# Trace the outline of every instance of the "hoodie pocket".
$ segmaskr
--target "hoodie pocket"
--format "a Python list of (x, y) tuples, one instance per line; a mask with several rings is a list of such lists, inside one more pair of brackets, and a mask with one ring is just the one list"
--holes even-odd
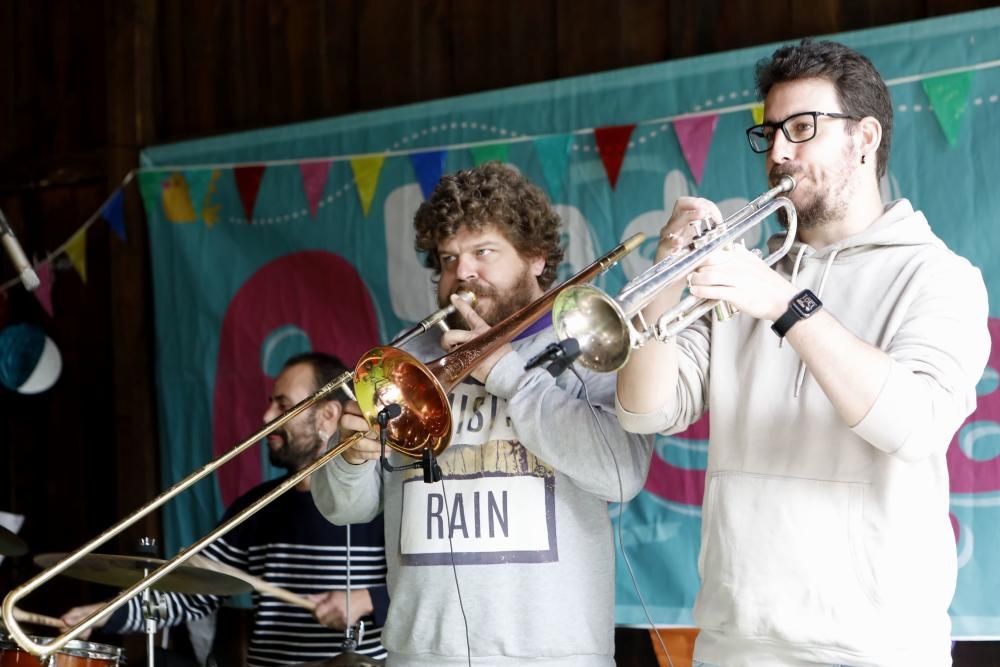
[(825, 481), (721, 471), (711, 475), (704, 509), (703, 544), (699, 560), (702, 585), (694, 615), (700, 626), (740, 636), (765, 637), (798, 644), (820, 644), (848, 648), (877, 632), (878, 606), (870, 558), (865, 548), (863, 516), (867, 484)]

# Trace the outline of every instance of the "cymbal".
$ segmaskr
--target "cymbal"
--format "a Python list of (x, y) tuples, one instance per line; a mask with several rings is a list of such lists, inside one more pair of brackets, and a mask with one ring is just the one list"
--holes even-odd
[(0, 555), (20, 556), (27, 553), (27, 546), (24, 540), (8, 529), (4, 526), (0, 526)]
[(379, 667), (385, 664), (384, 660), (377, 659), (351, 652), (345, 652), (331, 659), (299, 664), (293, 667)]
[[(101, 554), (88, 554), (61, 573), (72, 578), (122, 588), (128, 587), (143, 579), (144, 567), (150, 571), (167, 562), (161, 559)], [(179, 567), (158, 581), (152, 588), (160, 591), (193, 594), (233, 595), (251, 591), (250, 585), (232, 576), (185, 564)], [(35, 556), (34, 563), (43, 568), (48, 568), (65, 559), (67, 554), (52, 553)]]

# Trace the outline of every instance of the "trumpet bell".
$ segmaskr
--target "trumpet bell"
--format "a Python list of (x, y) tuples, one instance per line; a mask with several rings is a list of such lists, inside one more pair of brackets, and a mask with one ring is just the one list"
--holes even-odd
[(354, 391), (363, 414), (370, 424), (378, 424), (378, 414), (387, 406), (395, 404), (401, 408), (401, 413), (386, 424), (387, 438), (396, 450), (415, 458), (420, 458), (423, 450), (429, 449), (436, 455), (440, 454), (450, 443), (452, 426), (451, 415), (447, 395), (440, 383), (425, 365), (406, 352), (395, 347), (381, 346), (368, 351), (357, 364), (354, 381)]
[(588, 285), (580, 285), (565, 289), (557, 297), (553, 306), (553, 321), (559, 339), (576, 338), (581, 352), (576, 362), (596, 372), (611, 372), (623, 367), (629, 357), (632, 344), (628, 323), (629, 319), (615, 300), (599, 289)]

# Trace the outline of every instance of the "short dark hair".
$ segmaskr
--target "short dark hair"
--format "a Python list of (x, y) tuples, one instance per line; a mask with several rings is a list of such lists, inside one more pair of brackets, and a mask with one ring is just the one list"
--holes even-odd
[[(347, 371), (346, 367), (336, 356), (321, 352), (313, 351), (294, 355), (287, 360), (282, 367), (282, 371), (301, 364), (309, 365), (312, 369), (314, 377), (313, 393)], [(323, 399), (324, 401), (335, 400), (342, 402), (348, 399), (348, 395), (339, 388)]]
[(757, 89), (761, 99), (765, 99), (772, 87), (776, 84), (809, 78), (821, 78), (830, 81), (835, 87), (843, 112), (860, 118), (871, 116), (880, 122), (882, 129), (882, 139), (876, 154), (877, 175), (880, 179), (886, 171), (890, 151), (893, 117), (891, 97), (884, 81), (869, 59), (857, 52), (837, 42), (804, 39), (797, 45), (784, 46), (776, 50), (769, 59), (763, 59), (757, 63), (755, 70)]
[(425, 253), (425, 265), (439, 275), (441, 266), (437, 250), (440, 243), (453, 236), (463, 227), (471, 231), (494, 227), (500, 231), (522, 257), (543, 257), (546, 265), (538, 279), (539, 287), (546, 290), (554, 281), (564, 253), (560, 245), (559, 220), (544, 192), (515, 170), (495, 160), (470, 169), (443, 176), (428, 199), (421, 204), (415, 216), (416, 249)]

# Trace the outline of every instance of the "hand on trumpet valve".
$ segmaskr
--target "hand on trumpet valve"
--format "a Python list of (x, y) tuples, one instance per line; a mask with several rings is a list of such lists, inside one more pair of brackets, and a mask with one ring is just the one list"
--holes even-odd
[(697, 226), (704, 225), (705, 220), (720, 220), (724, 219), (718, 207), (711, 201), (703, 198), (689, 197), (679, 197), (676, 202), (667, 224), (661, 230), (659, 243), (657, 247), (656, 260), (658, 262), (688, 246), (699, 232)]
[(354, 432), (364, 432), (365, 436), (361, 438), (341, 454), (347, 462), (357, 465), (369, 460), (379, 460), (381, 452), (381, 448), (377, 432), (370, 428), (357, 402), (352, 400), (346, 402), (338, 424), (340, 439), (344, 439)]
[(774, 320), (782, 314), (796, 291), (791, 283), (768, 266), (759, 255), (739, 245), (735, 245), (728, 251), (713, 252), (688, 278), (689, 290), (694, 297), (722, 301), (756, 319)]
[[(475, 310), (471, 305), (457, 295), (451, 295), (451, 302), (471, 329), (467, 330), (457, 329), (451, 329), (443, 334), (440, 342), (442, 349), (448, 352), (488, 331), (490, 326)], [(483, 359), (481, 363), (473, 370), (472, 375), (478, 381), (485, 383), (488, 376), (494, 365), (505, 355), (513, 349), (509, 343), (503, 345), (496, 351)]]

